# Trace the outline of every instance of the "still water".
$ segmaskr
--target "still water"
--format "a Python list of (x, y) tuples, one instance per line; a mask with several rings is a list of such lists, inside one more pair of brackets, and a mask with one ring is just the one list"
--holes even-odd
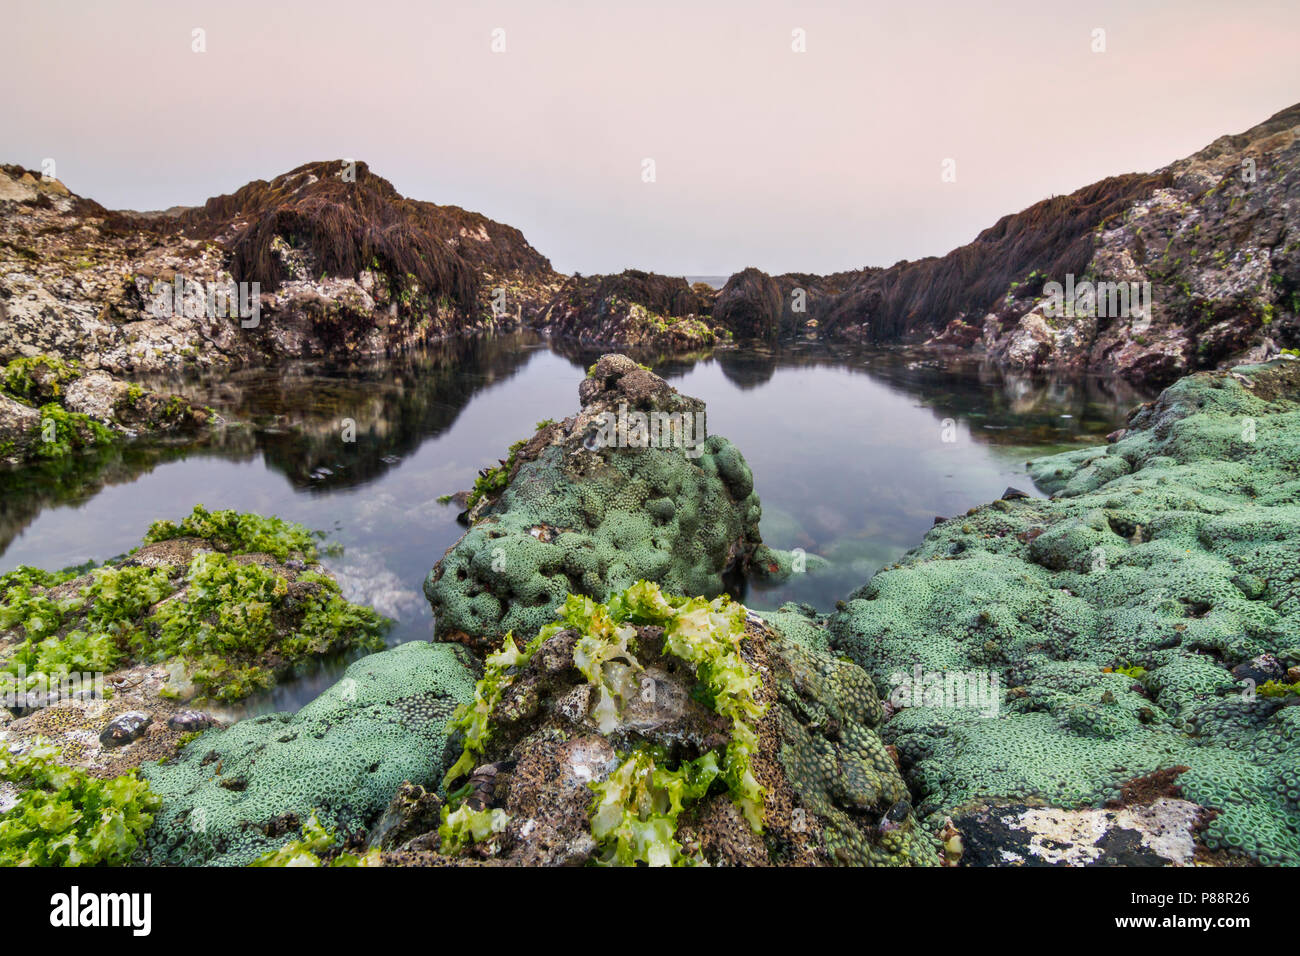
[[(577, 411), (577, 386), (599, 352), (520, 335), (460, 342), (416, 356), (341, 369), (250, 369), (184, 384), (156, 383), (204, 402), (238, 425), (195, 443), (121, 448), (74, 464), (0, 473), (0, 573), (23, 563), (51, 569), (111, 558), (136, 546), (153, 519), (182, 517), (196, 504), (278, 515), (323, 531), (336, 552), (322, 559), (351, 601), (370, 604), (397, 621), (390, 643), (429, 638), (433, 622), (420, 585), (431, 566), (464, 530), (438, 496), (470, 487), (479, 469), (498, 460), (541, 419), (561, 419)], [(763, 592), (751, 589), (744, 599), (759, 611), (792, 599), (825, 609), (918, 543), (937, 515), (951, 516), (999, 496), (1009, 484), (1034, 493), (1023, 467), (1027, 458), (1101, 440), (1143, 396), (1111, 380), (1035, 381), (960, 362), (899, 352), (809, 348), (731, 350), (694, 358), (637, 356), (681, 391), (707, 402), (709, 432), (728, 436), (747, 456), (763, 506), (762, 536), (773, 548), (800, 548), (830, 560), (830, 567)], [(245, 712), (298, 707), (334, 681), (346, 660), (319, 666), (246, 705)], [(345, 420), (355, 422), (355, 442), (343, 441)]]

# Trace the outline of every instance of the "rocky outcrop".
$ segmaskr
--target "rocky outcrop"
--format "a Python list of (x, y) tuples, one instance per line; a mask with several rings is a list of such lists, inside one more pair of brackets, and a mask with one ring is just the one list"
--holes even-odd
[[(348, 603), (318, 563), (314, 535), (302, 526), (230, 511), (210, 512), (200, 506), (181, 522), (156, 521), (140, 546), (125, 557), (97, 568), (48, 572), (23, 566), (0, 577), (0, 697), (11, 706), (17, 719), (0, 709), (10, 744), (45, 736), (83, 765), (114, 774), (160, 754), (194, 726), (169, 720), (193, 702), (209, 707), (232, 703), (269, 687), (303, 663), (355, 648), (377, 650), (389, 622), (369, 608)], [(152, 720), (152, 729), (139, 726), (150, 745), (125, 747), (136, 739), (91, 742), (85, 731), (105, 732), (115, 718), (139, 710)], [(67, 686), (69, 675), (79, 675), (72, 691)]]
[(45, 353), (117, 373), (208, 367), (255, 360), (384, 353), (458, 333), (523, 325), (553, 296), (559, 278), (518, 231), (463, 209), (406, 199), (362, 163), (335, 162), (310, 163), (267, 182), (257, 181), (199, 207), (149, 214), (113, 212), (18, 167), (3, 167), (0, 186), (0, 319), (8, 333), (0, 344), (0, 360)]
[(1163, 170), (1169, 182), (1097, 227), (1092, 255), (1086, 267), (1053, 295), (1042, 285), (1051, 275), (1041, 272), (1012, 287), (1001, 304), (983, 320), (985, 348), (996, 359), (1016, 368), (1114, 371), (1136, 381), (1165, 383), (1189, 371), (1244, 360), (1261, 360), (1300, 343), (1300, 227), (1291, 198), (1299, 149), (1300, 108), (1292, 108), (1240, 136), (1223, 137), (1204, 150)]
[(197, 406), (179, 396), (156, 393), (114, 377), (103, 370), (85, 372), (77, 361), (67, 362), (45, 355), (16, 359), (0, 369), (0, 459), (12, 464), (44, 459), (60, 459), (88, 449), (105, 447), (125, 438), (152, 437), (178, 433), (192, 434), (223, 421), (208, 408)]
[[(1002, 219), (967, 244), (944, 256), (831, 276), (769, 276), (750, 268), (732, 277), (718, 297), (713, 318), (741, 338), (815, 337), (874, 344), (901, 342), (980, 350), (998, 363), (1017, 370), (1116, 373), (1142, 385), (1162, 386), (1191, 371), (1264, 358), (1300, 344), (1300, 235), (1295, 201), (1300, 106), (1293, 107), (1240, 135), (1223, 137), (1194, 155), (1150, 174), (1112, 177), (1065, 196), (1050, 198)], [(803, 311), (791, 308), (802, 293)]]
[[(1094, 862), (1121, 861), (1188, 862), (1190, 840), (1197, 859), (1243, 858), (1269, 864), (1300, 862), (1300, 764), (1294, 743), (1300, 730), (1300, 652), (1300, 446), (1300, 360), (1187, 376), (1131, 415), (1128, 428), (1110, 444), (1032, 461), (1029, 472), (1051, 500), (1010, 496), (937, 524), (918, 548), (852, 594), (828, 620), (834, 647), (864, 667), (890, 701), (881, 736), (897, 749), (918, 813), (931, 830), (969, 827), (975, 862)], [(1162, 813), (1170, 821), (1169, 840), (1158, 840)], [(1157, 793), (1145, 782), (1164, 780)]]
[(453, 719), (464, 755), (446, 776), (447, 790), (457, 792), (435, 830), (431, 825), (385, 855), (385, 862), (409, 865), (463, 863), (527, 866), (606, 864), (694, 865), (937, 865), (939, 842), (916, 826), (896, 765), (874, 729), (884, 713), (871, 682), (857, 666), (832, 657), (823, 640), (803, 643), (783, 631), (724, 598), (710, 602), (670, 598), (642, 582), (600, 606), (572, 597), (557, 621), (520, 649), (511, 644), (488, 661), (474, 701)]
[(575, 339), (584, 345), (667, 351), (689, 351), (714, 345), (721, 337), (708, 321), (713, 299), (711, 291), (692, 289), (684, 280), (635, 270), (628, 270), (618, 275), (581, 277), (577, 276), (567, 279), (547, 306), (529, 324), (549, 334)]
[(423, 586), (435, 614), (438, 636), (493, 647), (509, 630), (531, 634), (547, 623), (568, 593), (602, 597), (645, 578), (677, 593), (712, 596), (723, 593), (731, 578), (788, 572), (789, 561), (762, 545), (758, 527), (761, 508), (744, 456), (725, 438), (707, 433), (703, 402), (680, 394), (653, 373), (623, 355), (603, 355), (579, 386), (580, 412), (562, 422), (546, 422), (533, 437), (516, 445), (506, 462), (481, 476), (469, 515), (471, 529), (437, 562)]

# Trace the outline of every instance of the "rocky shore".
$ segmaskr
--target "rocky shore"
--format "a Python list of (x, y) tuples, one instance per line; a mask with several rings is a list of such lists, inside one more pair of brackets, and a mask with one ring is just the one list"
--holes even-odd
[[(796, 605), (758, 616), (725, 595), (730, 574), (758, 580), (791, 573), (789, 557), (762, 545), (760, 507), (741, 453), (719, 436), (705, 435), (698, 455), (683, 441), (641, 444), (634, 428), (594, 441), (607, 410), (700, 414), (704, 407), (621, 355), (604, 356), (581, 384), (579, 414), (541, 427), (466, 516), (472, 527), (437, 563), (425, 588), (440, 622), (435, 643), (417, 641), (355, 661), (341, 681), (301, 711), (224, 723), (185, 698), (237, 696), (295, 654), (323, 654), (342, 620), (371, 635), (380, 619), (333, 596), (333, 625), (313, 623), (331, 583), (308, 566), (310, 538), (281, 522), (199, 510), (179, 524), (160, 522), (128, 560), (86, 573), (14, 572), (5, 583), (6, 661), (117, 653), (111, 700), (35, 701), (1, 731), (12, 754), (0, 805), (21, 809), (34, 749), (53, 739), (60, 759), (139, 786), (130, 855), (136, 862), (293, 865), (571, 865), (587, 863), (798, 865), (1167, 865), (1300, 862), (1300, 778), (1294, 748), (1300, 691), (1297, 517), (1300, 512), (1300, 362), (1286, 360), (1188, 376), (1139, 409), (1110, 444), (1032, 461), (1028, 470), (1048, 500), (1017, 493), (938, 523), (918, 549), (876, 575), (827, 617)], [(268, 582), (273, 622), (263, 647), (206, 674), (192, 655), (142, 657), (188, 620), (227, 621), (222, 607), (190, 613), (210, 574), (240, 575), (241, 594)]]
[(0, 368), (0, 459), (11, 465), (43, 460), (59, 460), (80, 452), (139, 437), (157, 439), (173, 435), (191, 435), (224, 422), (210, 408), (195, 406), (183, 397), (154, 392), (114, 376), (103, 370), (85, 371), (77, 361), (68, 362), (43, 354), (14, 360)]
[(1259, 360), (1300, 346), (1300, 241), (1294, 202), (1300, 105), (1150, 174), (1115, 176), (1007, 216), (946, 256), (827, 275), (769, 275), (751, 267), (732, 276), (721, 290), (636, 270), (606, 276), (563, 276), (514, 229), (467, 210), (404, 198), (363, 163), (315, 162), (198, 205), (153, 213), (113, 212), (21, 166), (0, 166), (0, 321), (9, 333), (0, 345), (0, 360), (45, 354), (123, 375), (274, 360), (388, 354), (457, 335), (526, 327), (593, 346), (665, 351), (714, 347), (736, 340), (829, 340), (977, 351), (1011, 369), (1115, 374), (1158, 388), (1191, 371)]
[[(1296, 105), (1241, 134), (1221, 137), (1202, 151), (1150, 174), (1112, 177), (1064, 196), (1050, 198), (1001, 220), (946, 256), (825, 276), (794, 274), (771, 276), (751, 268), (732, 276), (717, 296), (713, 319), (739, 337), (765, 339), (813, 338), (876, 344), (903, 342), (935, 348), (977, 351), (1007, 368), (1116, 374), (1143, 385), (1161, 387), (1192, 371), (1264, 359), (1300, 345), (1300, 229), (1294, 200), (1300, 145), (1300, 107)], [(1067, 304), (1062, 300), (1065, 287), (1082, 291)], [(1051, 282), (1062, 287), (1055, 302), (1045, 288)]]
[[(491, 353), (492, 332), (528, 327), (584, 350), (705, 351), (739, 341), (909, 343), (926, 350), (975, 354), (1016, 374), (1101, 372), (1164, 390), (1102, 444), (1026, 463), (1041, 498), (1015, 489), (962, 515), (939, 517), (920, 545), (822, 613), (801, 604), (758, 615), (740, 603), (746, 591), (824, 568), (824, 559), (768, 547), (753, 473), (739, 447), (707, 428), (706, 407), (627, 355), (607, 353), (586, 369), (571, 416), (540, 422), (456, 496), (466, 532), (433, 563), (422, 589), (436, 620), (429, 638), (385, 649), (383, 615), (345, 599), (306, 528), (262, 516), (204, 509), (150, 526), (139, 547), (98, 567), (13, 570), (0, 582), (0, 865), (1145, 865), (1300, 864), (1300, 240), (1294, 210), (1300, 106), (1149, 175), (1119, 176), (1006, 217), (948, 257), (826, 276), (740, 271), (719, 290), (648, 272), (563, 277), (513, 229), (462, 209), (406, 199), (362, 163), (316, 162), (196, 206), (157, 213), (113, 212), (19, 166), (0, 169), (0, 458), (32, 471), (145, 439), (223, 434), (210, 408), (142, 384), (272, 362), (289, 389), (295, 365), (389, 354), (460, 336)], [(406, 401), (438, 383), (426, 364), (375, 388), (355, 473), (333, 474), (334, 416), (259, 449), (294, 482), (359, 483), (386, 467), (428, 416), (455, 416), (460, 398)], [(228, 708), (327, 658), (348, 670), (301, 711), (237, 718)], [(733, 381), (752, 381), (772, 369), (743, 360), (718, 363)], [(483, 381), (516, 368), (514, 355), (485, 356)], [(72, 674), (101, 675), (102, 687), (60, 683)], [(7, 515), (6, 535), (30, 516)]]

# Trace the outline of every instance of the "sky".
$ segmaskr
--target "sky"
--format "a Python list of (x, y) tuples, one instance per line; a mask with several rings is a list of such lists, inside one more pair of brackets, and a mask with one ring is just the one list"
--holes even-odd
[(633, 267), (678, 275), (724, 275), (752, 265), (770, 272), (827, 272), (945, 254), (1006, 214), (1113, 174), (1150, 171), (1195, 151), (1222, 134), (1241, 132), (1300, 99), (1300, 2), (1149, 2), (911, 0), (907, 3), (671, 0), (412, 2), (401, 0), (38, 0), (0, 0), (0, 160), (39, 169), (48, 158), (66, 186), (111, 208), (154, 209), (193, 204), (317, 159), (359, 158), (410, 198), (463, 206), (517, 227), (560, 271), (593, 274)]

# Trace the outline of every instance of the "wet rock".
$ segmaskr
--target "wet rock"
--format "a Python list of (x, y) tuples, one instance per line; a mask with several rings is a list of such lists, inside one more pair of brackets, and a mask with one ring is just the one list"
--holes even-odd
[(958, 815), (952, 822), (959, 835), (961, 866), (1149, 866), (1192, 865), (1196, 851), (1196, 832), (1203, 818), (1201, 808), (1186, 800), (1160, 798), (1149, 805), (1109, 809), (1070, 810), (1014, 804), (992, 807)]
[(434, 790), (428, 790), (423, 786), (406, 781), (402, 783), (386, 810), (371, 829), (367, 839), (367, 846), (391, 849), (400, 846), (418, 835), (434, 831), (438, 828), (443, 801)]
[(1233, 668), (1231, 673), (1238, 681), (1245, 680), (1252, 680), (1258, 685), (1271, 680), (1276, 680), (1284, 676), (1285, 670), (1276, 658), (1268, 653), (1256, 657)]
[(690, 288), (684, 280), (636, 270), (627, 270), (619, 275), (599, 276), (574, 276), (566, 280), (535, 323), (553, 335), (571, 337), (587, 345), (679, 351), (711, 347), (718, 337), (707, 318), (713, 299), (712, 291), (703, 292)]
[(737, 339), (775, 339), (779, 333), (783, 307), (782, 289), (773, 278), (755, 268), (748, 268), (729, 278), (714, 303), (713, 314), (715, 321), (732, 331)]

